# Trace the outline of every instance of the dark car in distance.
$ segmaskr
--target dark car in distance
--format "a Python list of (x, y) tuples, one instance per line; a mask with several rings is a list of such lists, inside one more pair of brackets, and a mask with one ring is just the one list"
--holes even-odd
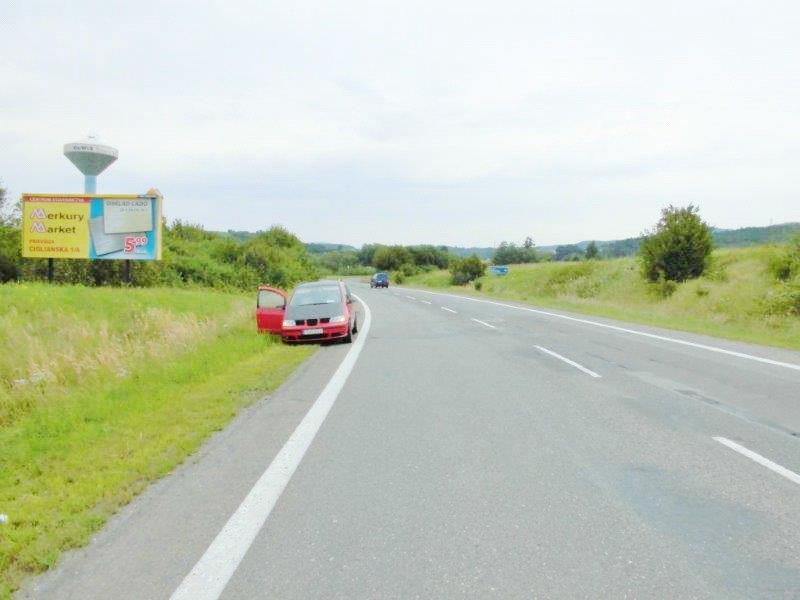
[(389, 278), (387, 273), (380, 272), (373, 275), (370, 281), (370, 287), (373, 288), (381, 288), (379, 287), (388, 288), (389, 286)]

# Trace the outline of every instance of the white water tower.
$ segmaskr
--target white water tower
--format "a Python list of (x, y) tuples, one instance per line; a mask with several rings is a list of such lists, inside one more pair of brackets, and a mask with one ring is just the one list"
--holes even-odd
[(89, 134), (84, 140), (65, 144), (63, 153), (85, 176), (84, 192), (88, 194), (96, 193), (96, 177), (118, 159), (118, 149), (101, 143), (96, 135)]

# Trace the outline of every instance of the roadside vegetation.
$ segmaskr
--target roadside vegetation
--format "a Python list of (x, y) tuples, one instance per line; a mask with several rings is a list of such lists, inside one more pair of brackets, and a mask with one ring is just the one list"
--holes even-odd
[[(139, 287), (204, 287), (225, 290), (254, 290), (260, 283), (289, 288), (300, 281), (318, 278), (321, 265), (312, 258), (306, 247), (296, 236), (279, 226), (242, 237), (205, 230), (202, 226), (176, 220), (163, 226), (163, 261), (132, 262), (131, 285)], [(40, 281), (47, 278), (47, 259), (22, 259), (21, 251), (19, 208), (9, 202), (4, 189), (0, 186), (0, 283), (10, 281)], [(90, 286), (121, 285), (123, 280), (123, 261), (115, 261), (70, 259), (55, 261), (55, 282)]]
[(221, 429), (242, 407), (276, 388), (314, 349), (286, 347), (256, 333), (253, 316), (255, 288), (262, 283), (290, 289), (299, 281), (317, 278), (323, 269), (297, 237), (279, 226), (238, 238), (179, 221), (164, 225), (164, 260), (132, 264), (132, 285), (122, 288), (122, 261), (59, 260), (55, 266), (55, 285), (45, 284), (47, 261), (21, 258), (19, 207), (10, 203), (0, 185), (0, 321), (0, 514), (9, 515), (0, 528), (0, 598), (8, 597), (25, 577), (51, 567), (63, 550), (82, 545), (117, 510), (151, 482), (169, 472), (216, 430)]
[(420, 274), (405, 282), (410, 285), (517, 301), (670, 328), (764, 344), (800, 349), (800, 239), (789, 245), (769, 245), (735, 249), (718, 249), (711, 254), (708, 270), (701, 277), (680, 282), (670, 282), (665, 292), (663, 283), (650, 283), (642, 276), (640, 260), (633, 258), (568, 263), (551, 262), (513, 266), (506, 276), (484, 275), (468, 286), (451, 285), (451, 273), (443, 270)]
[(503, 241), (494, 252), (491, 260), (494, 265), (521, 264), (538, 262), (551, 258), (547, 255), (541, 254), (536, 248), (532, 238), (529, 235), (519, 247), (515, 243)]
[(0, 285), (0, 421), (0, 513), (8, 514), (8, 523), (0, 526), (0, 597), (8, 597), (24, 577), (50, 568), (63, 550), (85, 544), (111, 514), (194, 452), (211, 433), (221, 429), (242, 407), (275, 389), (314, 349), (286, 347), (254, 332), (252, 296), (203, 290), (94, 288), (29, 283)]
[(477, 293), (666, 327), (760, 343), (800, 349), (800, 235), (789, 244), (714, 251), (712, 229), (701, 219), (697, 208), (691, 205), (686, 207), (665, 207), (656, 226), (642, 237), (637, 259), (598, 260), (599, 250), (594, 241), (587, 246), (582, 261), (569, 263), (555, 262), (516, 266), (505, 276), (486, 276), (476, 268), (470, 276), (459, 271), (461, 261), (452, 262), (449, 274), (442, 271), (417, 275), (409, 283), (431, 287), (450, 287), (472, 293)]

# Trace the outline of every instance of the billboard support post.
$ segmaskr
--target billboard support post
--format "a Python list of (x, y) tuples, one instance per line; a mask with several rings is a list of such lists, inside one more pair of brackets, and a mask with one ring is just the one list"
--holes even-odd
[(129, 285), (131, 280), (131, 261), (128, 259), (124, 260), (123, 277), (123, 281), (125, 285)]
[(53, 282), (54, 274), (54, 259), (52, 258), (48, 258), (47, 273), (47, 277), (48, 283), (52, 283)]

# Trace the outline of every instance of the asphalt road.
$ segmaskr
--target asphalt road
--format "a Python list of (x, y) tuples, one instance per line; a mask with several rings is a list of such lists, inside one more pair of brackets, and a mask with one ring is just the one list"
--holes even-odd
[[(26, 598), (294, 598), (531, 598), (535, 597), (800, 598), (800, 354), (594, 318), (524, 310), (513, 304), (489, 303), (406, 289), (374, 290), (358, 285), (352, 288), (368, 305), (372, 323), (354, 351), (343, 345), (322, 348), (279, 392), (247, 410), (193, 459), (133, 502), (84, 550), (68, 554), (56, 569), (28, 585), (19, 595)], [(340, 364), (349, 360), (354, 365), (346, 380)]]

